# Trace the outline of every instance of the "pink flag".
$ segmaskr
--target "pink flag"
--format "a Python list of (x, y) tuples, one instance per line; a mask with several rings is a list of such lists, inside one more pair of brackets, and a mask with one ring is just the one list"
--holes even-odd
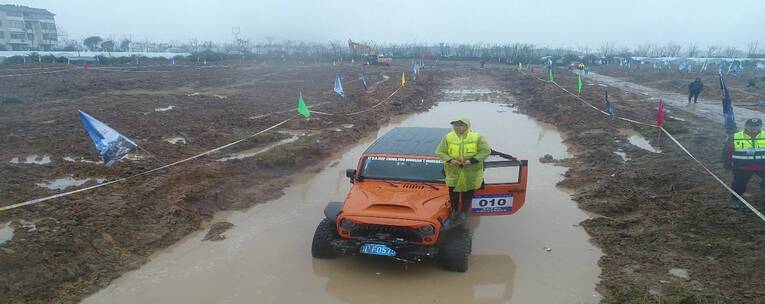
[(660, 99), (658, 107), (657, 120), (657, 127), (661, 128), (663, 123), (664, 117), (664, 104), (663, 100)]

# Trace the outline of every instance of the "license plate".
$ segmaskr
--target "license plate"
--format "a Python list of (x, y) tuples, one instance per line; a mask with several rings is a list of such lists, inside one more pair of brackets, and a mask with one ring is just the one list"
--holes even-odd
[(483, 214), (488, 215), (498, 213), (507, 213), (512, 211), (513, 199), (512, 194), (505, 194), (503, 195), (477, 195), (473, 197), (471, 204), (471, 212), (474, 214)]
[(396, 256), (396, 251), (392, 249), (385, 245), (377, 244), (362, 244), (360, 252), (364, 254), (376, 255), (385, 256)]

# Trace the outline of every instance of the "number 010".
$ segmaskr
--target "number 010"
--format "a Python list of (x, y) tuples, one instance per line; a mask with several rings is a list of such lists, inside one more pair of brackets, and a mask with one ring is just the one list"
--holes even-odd
[(507, 204), (507, 200), (503, 198), (499, 199), (481, 199), (479, 202), (479, 206), (482, 207), (499, 207), (504, 206)]

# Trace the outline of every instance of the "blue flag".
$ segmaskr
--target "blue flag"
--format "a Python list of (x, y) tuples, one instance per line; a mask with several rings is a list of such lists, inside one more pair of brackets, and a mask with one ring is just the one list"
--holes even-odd
[(344, 92), (341, 81), (339, 73), (335, 75), (337, 76), (336, 77), (333, 90), (342, 97), (344, 97)]
[(736, 132), (737, 128), (735, 120), (733, 111), (731, 98), (724, 80), (722, 73), (719, 74), (720, 80), (720, 85), (723, 92), (723, 96), (722, 103), (723, 108), (724, 124), (727, 134), (732, 134)]
[(111, 128), (102, 122), (83, 112), (79, 111), (81, 121), (107, 166), (111, 166), (123, 158), (130, 152), (138, 147), (135, 143), (115, 130)]
[(365, 90), (369, 90), (368, 89), (367, 81), (365, 73), (363, 66), (362, 66), (360, 74), (360, 78), (359, 78), (363, 85), (365, 89)]
[(608, 93), (606, 89), (605, 94), (605, 106), (606, 110), (605, 110), (609, 115), (612, 120), (615, 119), (615, 114), (614, 110), (613, 105), (610, 101), (608, 97)]

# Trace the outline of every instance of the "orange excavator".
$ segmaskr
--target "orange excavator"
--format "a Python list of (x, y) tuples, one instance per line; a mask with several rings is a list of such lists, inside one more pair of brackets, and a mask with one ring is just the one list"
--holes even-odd
[(375, 49), (366, 44), (355, 42), (349, 39), (348, 42), (349, 49), (351, 50), (353, 62), (357, 59), (357, 49), (363, 49), (366, 53), (366, 64), (369, 65), (373, 64), (386, 65), (390, 65), (393, 59), (385, 56), (381, 54), (377, 54)]

